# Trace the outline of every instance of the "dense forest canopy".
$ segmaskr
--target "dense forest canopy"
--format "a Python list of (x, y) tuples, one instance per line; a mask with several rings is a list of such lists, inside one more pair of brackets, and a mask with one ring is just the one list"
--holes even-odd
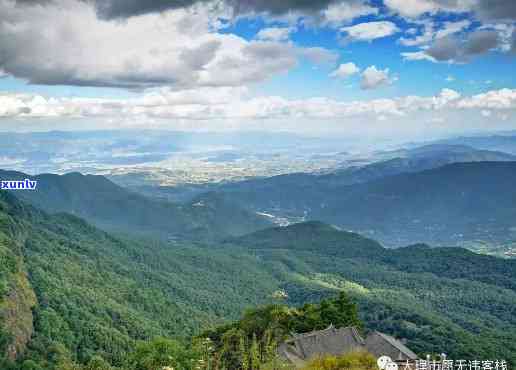
[[(317, 222), (302, 223), (285, 228), (274, 228), (213, 244), (197, 241), (170, 244), (127, 236), (113, 236), (74, 216), (63, 214), (50, 215), (20, 201), (6, 192), (0, 192), (0, 235), (2, 328), (0, 342), (6, 356), (4, 368), (15, 356), (17, 361), (10, 365), (14, 370), (28, 361), (44, 369), (54, 369), (57, 360), (88, 366), (92, 363), (121, 367), (133, 352), (152, 353), (158, 349), (144, 346), (161, 346), (180, 353), (191, 351), (192, 339), (204, 332), (213, 340), (220, 360), (221, 337), (233, 338), (232, 346), (253, 346), (254, 336), (260, 351), (278, 341), (290, 330), (302, 332), (334, 323), (364, 322), (364, 328), (386, 332), (407, 340), (408, 346), (419, 354), (447, 352), (452, 357), (503, 358), (514, 362), (516, 331), (515, 261), (479, 255), (460, 248), (430, 248), (422, 244), (396, 250), (385, 249), (372, 240)], [(325, 299), (335, 296), (344, 291), (358, 306), (358, 318), (354, 311), (354, 304), (337, 301), (326, 306)], [(224, 324), (237, 319), (244, 310), (269, 305), (248, 312), (235, 324)], [(278, 299), (286, 304), (302, 307), (295, 310), (279, 304)], [(348, 313), (339, 319), (339, 310)]]

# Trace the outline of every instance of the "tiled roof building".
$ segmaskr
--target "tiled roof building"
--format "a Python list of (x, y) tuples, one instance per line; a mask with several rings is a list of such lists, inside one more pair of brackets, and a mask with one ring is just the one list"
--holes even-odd
[(403, 362), (407, 360), (414, 360), (418, 359), (418, 356), (408, 348), (400, 341), (389, 335), (375, 331), (367, 336), (365, 340), (365, 349), (372, 354), (378, 357), (385, 355), (390, 357), (394, 361), (399, 362)]
[(309, 359), (322, 355), (338, 355), (361, 350), (366, 351), (378, 357), (384, 355), (391, 357), (395, 361), (415, 360), (418, 358), (416, 354), (406, 347), (403, 343), (388, 335), (376, 331), (371, 333), (364, 340), (355, 327), (336, 328), (331, 326), (326, 329), (302, 334), (294, 334), (291, 338), (280, 345), (278, 351), (280, 356), (297, 366), (302, 366)]

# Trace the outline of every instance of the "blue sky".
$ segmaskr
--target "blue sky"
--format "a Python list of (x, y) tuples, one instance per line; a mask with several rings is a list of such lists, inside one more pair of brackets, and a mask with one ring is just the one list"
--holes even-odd
[(451, 121), (447, 127), (437, 126), (436, 131), (451, 132), (515, 128), (516, 86), (516, 56), (515, 6), (511, 0), (498, 0), (490, 8), (481, 0), (326, 0), (306, 6), (306, 2), (290, 0), (281, 3), (265, 0), (252, 2), (229, 0), (179, 2), (175, 0), (151, 2), (136, 1), (130, 6), (119, 0), (106, 0), (101, 7), (94, 1), (60, 0), (17, 3), (13, 0), (0, 0), (0, 129), (13, 129), (19, 124), (36, 128), (39, 122), (54, 122), (59, 129), (82, 119), (81, 127), (125, 127), (142, 126), (187, 129), (191, 126), (222, 130), (232, 127), (305, 130), (320, 129), (356, 132), (367, 122), (380, 122), (392, 132), (400, 132), (424, 119), (425, 123)]
[[(358, 87), (358, 78), (341, 81), (329, 78), (333, 66), (329, 65), (315, 68), (311, 63), (300, 63), (298, 67), (265, 83), (260, 90), (269, 94), (278, 94), (295, 98), (305, 98), (313, 96), (329, 96), (338, 99), (374, 98), (406, 94), (435, 95), (444, 87), (459, 89), (465, 94), (476, 94), (494, 88), (514, 87), (516, 83), (516, 61), (513, 54), (493, 50), (483, 55), (473, 58), (466, 63), (436, 63), (428, 61), (406, 61), (401, 56), (402, 52), (417, 51), (418, 47), (402, 46), (399, 40), (409, 28), (413, 27), (412, 20), (406, 20), (398, 16), (390, 16), (385, 14), (380, 17), (376, 16), (357, 17), (350, 25), (359, 24), (381, 20), (395, 23), (400, 31), (393, 35), (368, 41), (354, 42), (341, 42), (342, 34), (338, 29), (330, 27), (300, 26), (290, 35), (290, 40), (297, 45), (305, 47), (323, 47), (336, 52), (340, 63), (351, 62), (363, 67), (375, 65), (381, 68), (388, 68), (400, 77), (397, 83), (387, 88), (363, 92)], [(246, 18), (224, 31), (234, 33), (250, 40), (254, 39), (261, 29), (269, 27), (285, 27), (285, 23), (279, 22), (267, 23), (262, 20), (250, 20)], [(427, 18), (439, 23), (469, 20), (473, 23), (470, 29), (480, 28), (482, 24), (471, 14), (465, 13), (458, 15), (447, 13), (440, 13)], [(451, 76), (454, 81), (446, 81)]]

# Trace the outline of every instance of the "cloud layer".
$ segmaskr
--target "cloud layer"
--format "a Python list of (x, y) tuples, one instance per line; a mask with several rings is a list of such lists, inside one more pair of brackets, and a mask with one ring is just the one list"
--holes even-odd
[(479, 19), (485, 21), (514, 21), (516, 18), (516, 3), (512, 0), (492, 0), (488, 1), (484, 0), (384, 0), (384, 4), (393, 12), (409, 18), (416, 18), (425, 14), (434, 14), (440, 12), (450, 12), (455, 13), (472, 12)]
[[(296, 32), (300, 17), (311, 17), (312, 25), (334, 27), (348, 41), (371, 41), (400, 33), (402, 29), (390, 19), (352, 24), (357, 17), (369, 15), (378, 16), (397, 14), (404, 17), (411, 27), (399, 41), (399, 45), (420, 48), (415, 51), (402, 51), (402, 57), (408, 60), (421, 60), (464, 63), (493, 49), (516, 53), (514, 25), (509, 23), (515, 19), (515, 2), (511, 0), (494, 0), (488, 3), (480, 0), (383, 0), (384, 7), (377, 2), (362, 0), (287, 0), (283, 1), (269, 0), (51, 0), (0, 0), (0, 76), (11, 75), (34, 84), (119, 87), (130, 89), (141, 89), (164, 86), (179, 90), (202, 87), (241, 86), (264, 81), (279, 73), (287, 72), (298, 64), (299, 58), (305, 58), (314, 63), (336, 63), (338, 55), (321, 47), (300, 48), (289, 41), (291, 34)], [(254, 39), (245, 39), (234, 34), (221, 32), (236, 14), (248, 16), (266, 14), (275, 17), (287, 17), (294, 25), (268, 26), (258, 31)], [(441, 12), (472, 12), (480, 19), (494, 21), (473, 31), (472, 21), (465, 19), (438, 24), (424, 16)], [(369, 71), (361, 87), (368, 88), (375, 71)]]
[(373, 119), (387, 115), (398, 117), (427, 112), (447, 113), (458, 110), (488, 110), (507, 115), (516, 113), (516, 90), (507, 89), (495, 90), (472, 96), (462, 96), (456, 90), (444, 89), (436, 96), (427, 97), (415, 96), (408, 96), (396, 98), (346, 102), (323, 98), (316, 98), (297, 100), (291, 100), (273, 96), (251, 97), (245, 88), (203, 88), (183, 91), (179, 92), (164, 88), (130, 99), (51, 98), (30, 94), (0, 94), (0, 117), (22, 118), (69, 117), (137, 118), (142, 117), (167, 120), (172, 119), (200, 120), (225, 119), (273, 119), (277, 118), (290, 119), (316, 119), (333, 120), (341, 118), (358, 117)]
[[(224, 5), (230, 7), (236, 14), (257, 13), (267, 13), (273, 15), (282, 15), (293, 12), (308, 15), (318, 14), (322, 12), (329, 12), (328, 19), (337, 18), (341, 19), (353, 17), (360, 15), (373, 14), (377, 11), (365, 1), (355, 0), (321, 0), (317, 1), (303, 0), (256, 0), (252, 1), (244, 0), (225, 0)], [(392, 11), (406, 17), (417, 17), (427, 13), (435, 14), (440, 11), (451, 12), (474, 12), (477, 17), (483, 20), (516, 20), (516, 3), (511, 0), (493, 0), (489, 1), (481, 0), (384, 0), (385, 6)], [(206, 3), (208, 0), (95, 0), (97, 11), (102, 18), (125, 18), (144, 14), (160, 12), (166, 10), (184, 8), (200, 3)]]
[(321, 48), (304, 50), (293, 45), (277, 42), (286, 40), (287, 31), (270, 29), (263, 32), (259, 40), (249, 41), (235, 35), (216, 32), (221, 14), (216, 13), (211, 6), (201, 6), (164, 13), (160, 15), (152, 14), (129, 19), (123, 22), (99, 20), (90, 4), (71, 0), (60, 0), (45, 6), (17, 6), (12, 1), (0, 0), (0, 69), (9, 74), (36, 84), (118, 87), (136, 89), (167, 85), (175, 89), (184, 89), (207, 86), (238, 86), (263, 81), (274, 75), (288, 70), (296, 65), (299, 57), (306, 56), (312, 61), (321, 58), (331, 59), (331, 53)]
[[(408, 90), (409, 77), (400, 76), (403, 82), (387, 89), (404, 70), (398, 52), (404, 59), (461, 64), (492, 51), (516, 54), (516, 33), (514, 0), (493, 0), (488, 7), (482, 0), (325, 0), (321, 1), (301, 0), (145, 0), (0, 0), (0, 79), (10, 75), (34, 84), (78, 86), (111, 87), (134, 90), (134, 99), (52, 98), (36, 94), (4, 93), (0, 95), (0, 117), (22, 121), (40, 118), (86, 118), (149, 122), (168, 122), (231, 121), (243, 125), (250, 121), (282, 120), (293, 125), (300, 121), (387, 123), (410, 118), (419, 123), (425, 115), (431, 116), (428, 122), (445, 122), (454, 114), (475, 114), (475, 119), (504, 120), (514, 117), (516, 90), (502, 89), (467, 97), (446, 88), (434, 97), (409, 96), (378, 99), (397, 91), (420, 91), (418, 86)], [(305, 76), (311, 74), (305, 88), (318, 88), (328, 83), (327, 78), (348, 79), (363, 90), (352, 92), (376, 100), (344, 101), (322, 97), (305, 99), (253, 95), (253, 85), (297, 68), (294, 74), (264, 86), (265, 91), (283, 91), (303, 85)], [(462, 74), (452, 69), (435, 77), (446, 86), (458, 86)], [(347, 96), (341, 84), (334, 82), (328, 91), (334, 96)], [(451, 72), (458, 79), (453, 84), (445, 85), (445, 76)], [(292, 91), (291, 96), (311, 96), (311, 91)], [(491, 74), (492, 86), (503, 86)], [(292, 78), (302, 78), (303, 82), (290, 84)], [(455, 122), (465, 122), (462, 116)], [(436, 71), (446, 66), (435, 66)]]
[[(215, 0), (220, 6), (230, 10), (232, 16), (243, 16), (259, 14), (265, 14), (273, 16), (282, 16), (287, 15), (306, 16), (321, 20), (328, 24), (339, 25), (352, 20), (356, 17), (373, 14), (378, 14), (379, 10), (366, 0), (320, 0), (316, 1), (306, 0), (280, 0)], [(167, 10), (187, 8), (200, 3), (210, 3), (214, 0), (95, 0), (98, 15), (103, 19), (122, 18), (128, 18), (145, 14), (162, 12)]]

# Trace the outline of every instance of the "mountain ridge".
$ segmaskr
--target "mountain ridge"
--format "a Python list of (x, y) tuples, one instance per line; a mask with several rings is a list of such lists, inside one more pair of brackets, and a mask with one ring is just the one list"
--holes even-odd
[(93, 175), (83, 175), (76, 172), (63, 175), (46, 174), (31, 176), (20, 172), (0, 170), (0, 178), (13, 180), (26, 179), (38, 180), (37, 190), (29, 192), (12, 192), (19, 198), (51, 213), (62, 212), (70, 213), (84, 218), (98, 226), (111, 231), (132, 233), (137, 232), (154, 235), (162, 238), (189, 237), (193, 235), (210, 238), (216, 235), (223, 236), (240, 235), (272, 225), (268, 220), (242, 208), (221, 195), (211, 203), (214, 207), (196, 207), (187, 203), (182, 204), (156, 200), (129, 191), (115, 184), (103, 176)]
[(482, 162), (454, 163), (418, 172), (397, 174), (358, 184), (344, 185), (319, 185), (314, 182), (297, 186), (262, 188), (260, 184), (247, 189), (243, 186), (238, 190), (227, 192), (242, 205), (248, 204), (251, 209), (262, 207), (261, 211), (278, 216), (302, 218), (306, 220), (318, 220), (371, 237), (389, 246), (402, 246), (422, 242), (434, 245), (461, 245), (465, 242), (479, 240), (495, 243), (504, 243), (516, 239), (512, 220), (516, 218), (516, 194), (513, 187), (516, 182), (516, 162)]

